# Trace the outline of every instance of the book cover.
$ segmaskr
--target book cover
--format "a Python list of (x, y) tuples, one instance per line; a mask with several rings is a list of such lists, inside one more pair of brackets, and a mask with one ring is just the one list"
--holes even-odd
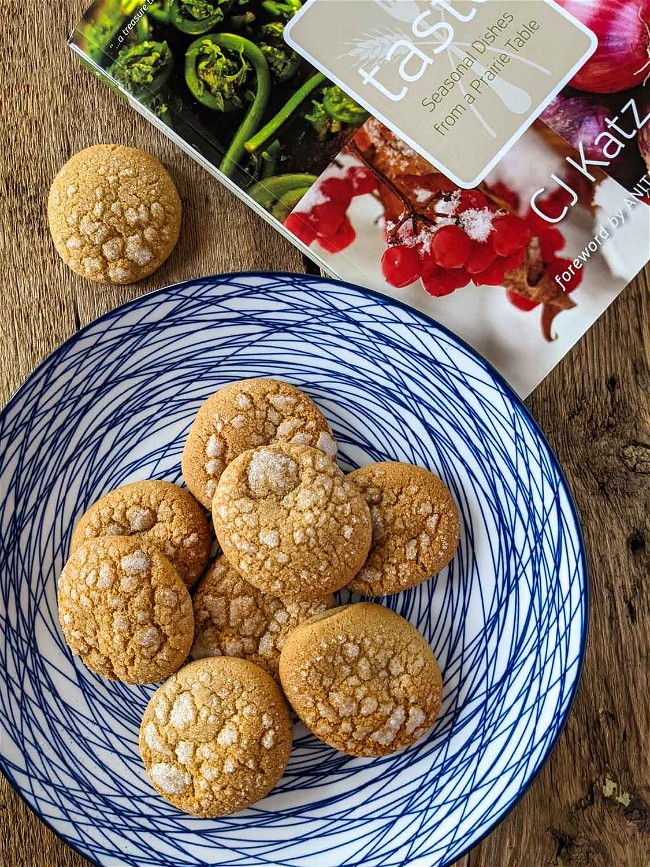
[[(620, 53), (605, 52), (612, 35), (595, 15), (603, 0), (581, 0), (574, 16), (576, 0), (536, 0), (510, 5), (502, 0), (428, 0), (312, 0), (304, 8), (298, 0), (150, 0), (100, 0), (91, 6), (69, 41), (89, 65), (134, 106), (334, 276), (390, 294), (434, 317), (464, 338), (497, 367), (522, 396), (529, 394), (650, 258), (649, 105), (640, 53), (629, 59), (627, 76)], [(417, 99), (432, 117), (410, 125), (409, 142), (400, 133), (403, 114), (386, 109), (380, 121), (347, 80), (357, 70), (381, 70), (397, 60), (404, 76), (428, 87), (430, 96)], [(438, 150), (430, 124), (445, 122), (445, 101), (477, 93), (466, 118), (458, 115), (459, 137), (478, 153), (465, 176), (457, 148)], [(336, 33), (305, 48), (295, 24), (324, 9)], [(396, 25), (385, 26), (375, 14), (369, 27), (351, 30), (352, 7), (362, 2), (364, 15), (374, 5), (387, 9)], [(553, 36), (570, 40), (573, 26), (583, 40), (563, 62), (551, 63)], [(616, 22), (627, 35), (643, 18), (647, 0), (616, 0), (636, 13)], [(426, 13), (430, 38), (415, 46), (403, 32)], [(475, 129), (485, 129), (486, 116), (506, 142), (484, 148)], [(522, 115), (508, 127), (494, 120), (493, 99)], [(529, 64), (544, 68), (540, 83), (530, 85)], [(570, 16), (557, 19), (546, 9), (558, 5)], [(496, 66), (490, 53), (516, 59)], [(616, 79), (601, 73), (608, 64), (618, 70)], [(458, 29), (475, 22), (481, 35)], [(471, 15), (482, 1), (484, 18)], [(601, 95), (592, 88), (619, 88)], [(648, 60), (647, 24), (643, 49)], [(315, 32), (327, 37), (322, 21)], [(442, 171), (454, 159), (454, 171)]]

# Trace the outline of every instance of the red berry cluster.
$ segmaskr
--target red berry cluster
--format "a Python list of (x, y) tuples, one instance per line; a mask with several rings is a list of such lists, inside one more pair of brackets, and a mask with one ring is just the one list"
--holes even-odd
[(391, 237), (392, 227), (388, 230), (389, 246), (382, 257), (382, 269), (385, 279), (395, 288), (403, 288), (420, 279), (424, 288), (430, 294), (437, 297), (446, 295), (473, 282), (477, 285), (501, 285), (505, 272), (519, 266), (524, 260), (526, 247), (531, 237), (530, 227), (519, 216), (509, 213), (501, 213), (477, 190), (459, 190), (445, 196), (439, 217), (422, 222), (416, 217), (410, 219)]
[(377, 188), (377, 180), (371, 170), (361, 166), (352, 166), (341, 175), (326, 178), (317, 188), (318, 203), (313, 205), (310, 211), (295, 211), (288, 216), (284, 223), (285, 227), (308, 247), (315, 241), (328, 253), (337, 253), (349, 246), (355, 240), (356, 234), (346, 213), (354, 197), (374, 192)]
[[(503, 285), (506, 272), (519, 267), (525, 259), (527, 246), (534, 235), (539, 239), (541, 255), (549, 278), (554, 279), (568, 268), (570, 261), (556, 255), (566, 244), (560, 231), (530, 210), (524, 219), (517, 215), (520, 197), (501, 182), (490, 186), (491, 202), (479, 190), (459, 190), (449, 181), (441, 200), (433, 211), (427, 209), (427, 216), (408, 215), (397, 223), (388, 222), (386, 229), (387, 247), (381, 261), (383, 275), (389, 284), (402, 289), (420, 280), (425, 291), (436, 297), (448, 295), (472, 282), (476, 285)], [(284, 226), (307, 246), (315, 242), (328, 253), (338, 253), (354, 242), (356, 234), (347, 213), (354, 197), (377, 192), (378, 178), (365, 166), (351, 166), (341, 173), (328, 177), (315, 188), (315, 196), (310, 211), (293, 211), (285, 220)], [(569, 194), (559, 190), (541, 203), (545, 213), (560, 213)], [(509, 289), (506, 296), (519, 310), (532, 310), (541, 303)], [(581, 272), (575, 272), (565, 284), (567, 292), (572, 292), (581, 282)], [(415, 178), (420, 194), (424, 178)], [(504, 203), (501, 209), (493, 200)]]

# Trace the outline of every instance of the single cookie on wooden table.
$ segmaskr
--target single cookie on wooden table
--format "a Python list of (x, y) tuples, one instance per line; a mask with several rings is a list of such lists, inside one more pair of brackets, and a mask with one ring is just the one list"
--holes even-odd
[(108, 535), (136, 536), (156, 546), (170, 561), (188, 587), (192, 586), (205, 570), (209, 559), (212, 538), (210, 528), (204, 511), (188, 491), (170, 482), (155, 480), (145, 480), (131, 483), (117, 488), (100, 498), (81, 516), (74, 529), (71, 541), (71, 553), (86, 539)]
[(157, 548), (135, 537), (105, 536), (84, 542), (78, 546), (63, 568), (58, 585), (59, 619), (67, 645), (93, 671), (110, 679), (132, 684), (156, 683), (178, 670), (188, 656), (194, 635), (192, 602), (185, 584), (169, 561)]
[(103, 145), (90, 147), (74, 155), (62, 168), (53, 181), (48, 198), (48, 221), (57, 252), (73, 271), (94, 281), (118, 284), (128, 284), (146, 277), (162, 265), (176, 245), (180, 231), (182, 207), (177, 190), (168, 172), (155, 157), (138, 149), (116, 145)]
[(190, 655), (195, 659), (219, 655), (241, 657), (255, 663), (277, 679), (280, 653), (289, 633), (301, 622), (336, 605), (332, 594), (314, 601), (290, 601), (262, 592), (246, 581), (228, 563), (224, 556), (218, 558), (198, 585), (193, 597), (195, 624), (195, 638)]
[(228, 657), (212, 657), (193, 662), (183, 668), (156, 691), (145, 710), (140, 731), (140, 751), (148, 775), (155, 788), (165, 799), (184, 812), (204, 818), (225, 816), (242, 810), (263, 798), (281, 778), (289, 759), (292, 739), (292, 725), (288, 706), (278, 686), (270, 675), (249, 661)]
[(274, 379), (256, 378), (234, 382), (223, 387), (203, 403), (190, 430), (182, 455), (182, 471), (187, 486), (197, 499), (209, 509), (219, 479), (226, 466), (240, 454), (252, 448), (276, 442), (288, 442), (315, 447), (334, 459), (337, 448), (332, 432), (323, 414), (309, 397), (290, 384)]
[(348, 481), (335, 463), (322, 452), (308, 446), (289, 444), (274, 444), (247, 451), (230, 463), (221, 476), (213, 501), (213, 521), (219, 543), (230, 564), (249, 582), (264, 592), (290, 599), (312, 600), (323, 597), (346, 585), (358, 571), (366, 558), (371, 542), (371, 524), (368, 506), (356, 487)]
[(382, 756), (411, 745), (426, 733), (439, 713), (442, 695), (442, 680), (437, 662), (427, 642), (418, 630), (402, 617), (382, 606), (367, 602), (336, 608), (314, 617), (299, 626), (289, 635), (281, 654), (279, 671), (283, 689), (294, 710), (313, 734), (334, 748), (355, 756)]
[(449, 490), (439, 478), (424, 468), (401, 462), (383, 462), (364, 466), (346, 476), (359, 490), (369, 505), (372, 521), (372, 543), (367, 560), (357, 575), (348, 585), (350, 590), (366, 595), (381, 595), (399, 592), (423, 582), (439, 571), (451, 561), (458, 545), (460, 533), (458, 511)]

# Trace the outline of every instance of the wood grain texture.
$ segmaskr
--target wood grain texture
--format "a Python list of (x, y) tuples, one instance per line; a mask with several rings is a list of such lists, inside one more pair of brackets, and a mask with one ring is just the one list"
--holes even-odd
[[(3, 350), (0, 365), (0, 399), (4, 403), (39, 361), (80, 326), (118, 304), (159, 286), (204, 274), (244, 269), (304, 270), (303, 260), (293, 247), (84, 70), (64, 45), (67, 34), (84, 9), (84, 0), (28, 4), (4, 0), (0, 44), (4, 70), (0, 79), (0, 248), (2, 252), (3, 293), (0, 316)], [(456, 867), (650, 867), (650, 701), (647, 696), (650, 646), (650, 525), (650, 316), (647, 272), (628, 288), (580, 343), (528, 400), (565, 468), (584, 522), (591, 572), (592, 600), (591, 630), (583, 680), (568, 726), (547, 766), (509, 817)], [(184, 223), (179, 247), (161, 270), (144, 282), (128, 287), (102, 287), (77, 277), (57, 258), (44, 219), (47, 191), (53, 175), (73, 152), (102, 141), (142, 146), (165, 162), (177, 183), (184, 205)], [(2, 778), (0, 782), (0, 864), (4, 867), (81, 867), (88, 864), (41, 824)]]

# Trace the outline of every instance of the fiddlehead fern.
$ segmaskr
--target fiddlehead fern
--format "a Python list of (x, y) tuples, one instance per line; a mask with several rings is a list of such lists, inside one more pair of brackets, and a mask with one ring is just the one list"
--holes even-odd
[(214, 29), (223, 21), (234, 0), (170, 0), (169, 20), (181, 32), (191, 35), (198, 35), (205, 34)]
[(277, 21), (260, 26), (258, 43), (267, 60), (274, 82), (283, 83), (291, 79), (297, 72), (301, 65), (301, 58), (285, 42), (283, 38), (284, 26), (282, 22)]
[(171, 0), (155, 0), (155, 2), (150, 2), (147, 8), (147, 15), (150, 16), (152, 20), (158, 23), (165, 24), (169, 23), (170, 19), (170, 11)]
[(264, 0), (261, 4), (262, 9), (269, 15), (276, 19), (280, 19), (287, 21), (293, 17), (298, 12), (302, 6), (302, 0)]
[(260, 127), (271, 90), (271, 78), (267, 61), (259, 47), (244, 37), (232, 34), (210, 34), (193, 42), (188, 48), (185, 59), (185, 75), (187, 86), (198, 101), (216, 112), (232, 112), (249, 106), (246, 114), (233, 138), (220, 166), (220, 170), (229, 177), (233, 174), (245, 152), (244, 143)]
[(289, 214), (317, 181), (317, 176), (309, 174), (289, 174), (273, 177), (269, 177), (249, 188), (248, 193), (257, 203), (283, 223)]
[(269, 120), (262, 129), (246, 141), (245, 148), (250, 153), (255, 153), (278, 136), (281, 129), (310, 95), (325, 83), (326, 79), (321, 73), (317, 73), (306, 81), (290, 98), (275, 116)]
[(305, 120), (311, 123), (321, 138), (330, 133), (336, 134), (346, 125), (351, 124), (359, 127), (369, 116), (368, 112), (360, 106), (340, 88), (334, 84), (324, 88), (320, 100), (314, 100), (310, 112), (305, 115)]
[(168, 80), (173, 70), (173, 57), (167, 42), (156, 42), (148, 40), (121, 49), (116, 59), (109, 69), (110, 73), (123, 88), (138, 97), (159, 93), (162, 88)]

